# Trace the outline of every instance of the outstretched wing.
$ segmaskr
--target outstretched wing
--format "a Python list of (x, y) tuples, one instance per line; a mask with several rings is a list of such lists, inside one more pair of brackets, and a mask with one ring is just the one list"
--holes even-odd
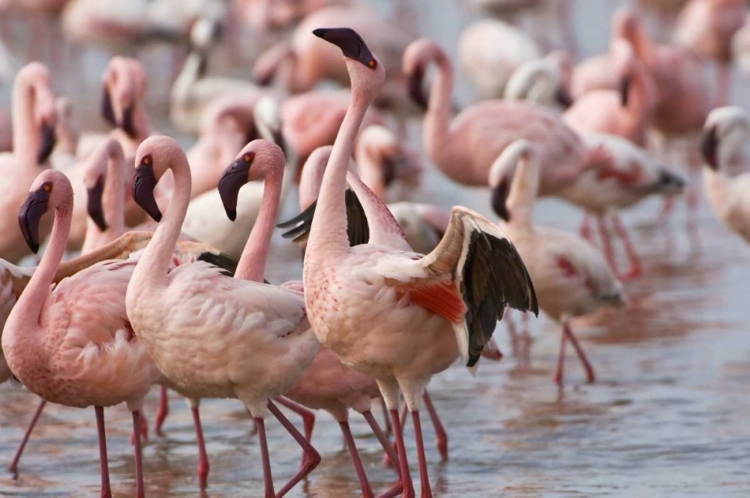
[(519, 254), (511, 242), (498, 227), (480, 215), (466, 208), (458, 206), (452, 209), (450, 221), (445, 234), (436, 248), (429, 254), (415, 262), (416, 270), (408, 283), (398, 285), (403, 291), (408, 293), (412, 301), (452, 321), (455, 327), (460, 352), (467, 366), (473, 366), (493, 334), (497, 321), (501, 319), (506, 306), (523, 311), (531, 311), (538, 315), (538, 303), (530, 276)]

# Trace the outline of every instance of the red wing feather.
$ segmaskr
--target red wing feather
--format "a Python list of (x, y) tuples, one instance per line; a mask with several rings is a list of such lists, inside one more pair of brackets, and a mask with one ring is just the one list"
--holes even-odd
[(466, 307), (462, 298), (455, 287), (449, 283), (432, 283), (434, 284), (406, 285), (401, 285), (397, 287), (397, 292), (400, 297), (405, 295), (409, 297), (410, 302), (419, 306), (454, 323), (459, 323), (464, 320), (464, 316), (466, 312)]

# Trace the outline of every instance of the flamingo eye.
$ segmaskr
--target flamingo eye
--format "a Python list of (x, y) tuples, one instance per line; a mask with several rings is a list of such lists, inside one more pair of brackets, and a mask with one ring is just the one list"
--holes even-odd
[(367, 65), (372, 69), (375, 69), (377, 66), (377, 61), (374, 59), (370, 59)]
[(49, 182), (43, 184), (42, 189), (46, 192), (51, 192), (52, 188), (52, 184)]

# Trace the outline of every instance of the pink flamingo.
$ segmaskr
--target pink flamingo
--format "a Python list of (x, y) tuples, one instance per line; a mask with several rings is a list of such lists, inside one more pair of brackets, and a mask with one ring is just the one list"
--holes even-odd
[[(134, 429), (140, 430), (140, 413), (145, 395), (160, 375), (144, 347), (135, 337), (125, 312), (123, 297), (135, 264), (131, 262), (104, 261), (62, 281), (50, 292), (50, 285), (63, 256), (72, 213), (72, 188), (65, 175), (52, 169), (41, 173), (32, 185), (27, 199), (18, 215), (23, 235), (32, 251), (38, 251), (40, 217), (50, 210), (56, 214), (49, 246), (40, 265), (8, 318), (2, 339), (2, 347), (11, 370), (26, 387), (47, 401), (75, 407), (95, 406), (99, 435), (103, 496), (111, 496), (107, 463), (103, 408), (125, 402), (133, 413)], [(144, 496), (140, 440), (136, 437), (135, 454), (138, 496)]]
[[(52, 92), (49, 72), (42, 64), (34, 62), (27, 65), (19, 71), (14, 82), (12, 96), (13, 142), (13, 152), (0, 153), (0, 188), (4, 194), (0, 203), (0, 210), (3, 214), (0, 221), (0, 257), (12, 263), (16, 262), (30, 253), (29, 248), (23, 242), (17, 229), (17, 211), (23, 202), (26, 190), (32, 183), (38, 174), (49, 167), (48, 159), (55, 145), (54, 127), (56, 123), (55, 101)], [(52, 226), (46, 219), (40, 228), (42, 236), (46, 235)]]
[(713, 110), (708, 116), (704, 129), (701, 146), (701, 150), (706, 163), (703, 171), (704, 189), (714, 215), (731, 230), (739, 235), (746, 241), (750, 242), (750, 203), (746, 194), (750, 188), (750, 173), (732, 174), (738, 158), (745, 165), (745, 159), (741, 153), (750, 133), (750, 116), (746, 110), (735, 106), (728, 106)]
[(743, 0), (690, 0), (682, 9), (677, 19), (673, 37), (676, 43), (705, 59), (715, 60), (718, 65), (718, 91), (715, 106), (725, 105), (729, 101), (731, 86), (732, 38), (743, 27), (748, 10), (747, 2)]
[[(518, 138), (527, 138), (539, 144), (542, 154), (542, 176), (541, 195), (549, 195), (572, 183), (582, 171), (606, 161), (600, 149), (589, 150), (577, 134), (553, 111), (532, 103), (513, 101), (484, 101), (466, 108), (451, 122), (450, 102), (453, 85), (453, 70), (447, 55), (437, 44), (427, 39), (421, 39), (411, 44), (404, 53), (403, 70), (409, 77), (413, 97), (427, 106), (423, 132), (423, 144), (430, 158), (441, 171), (457, 182), (471, 186), (485, 186), (489, 168), (498, 155), (509, 143)], [(437, 73), (429, 94), (429, 102), (425, 99), (421, 89), (422, 78), (431, 61), (437, 65)]]
[[(157, 221), (161, 219), (161, 214), (153, 196), (153, 189), (167, 169), (172, 171), (175, 184), (174, 194), (164, 217), (135, 269), (126, 300), (128, 314), (134, 329), (161, 371), (177, 388), (179, 392), (192, 398), (219, 397), (239, 398), (256, 421), (261, 448), (266, 496), (274, 496), (273, 485), (263, 417), (269, 409), (304, 450), (303, 465), (279, 492), (282, 496), (318, 465), (321, 457), (269, 399), (291, 388), (314, 358), (319, 346), (306, 317), (303, 296), (298, 292), (261, 283), (268, 251), (260, 242), (270, 236), (261, 228), (253, 231), (243, 252), (254, 255), (252, 266), (244, 271), (253, 278), (251, 282), (228, 278), (214, 266), (200, 261), (180, 266), (168, 274), (168, 268), (190, 198), (190, 170), (185, 154), (171, 138), (154, 136), (144, 141), (138, 149), (133, 194), (137, 202)], [(249, 168), (254, 158), (246, 154), (243, 158)], [(216, 347), (205, 349), (209, 343)]]
[(553, 378), (558, 384), (562, 383), (565, 347), (568, 340), (572, 343), (586, 372), (588, 383), (595, 380), (594, 371), (582, 348), (573, 334), (569, 322), (571, 318), (592, 313), (604, 305), (621, 306), (624, 302), (621, 286), (600, 253), (584, 240), (572, 234), (555, 229), (533, 225), (533, 208), (540, 182), (540, 154), (531, 141), (518, 140), (505, 149), (493, 165), (489, 177), (490, 187), (496, 188), (511, 179), (510, 193), (504, 207), (492, 206), (505, 222), (501, 225), (509, 234), (526, 264), (538, 296), (541, 309), (554, 320), (562, 324), (563, 329), (556, 372)]
[(445, 369), (460, 356), (469, 367), (475, 365), (507, 303), (515, 308), (536, 310), (536, 302), (530, 280), (511, 243), (489, 222), (465, 208), (454, 207), (448, 229), (437, 249), (425, 257), (411, 252), (396, 222), (382, 203), (362, 184), (356, 181), (351, 184), (362, 203), (370, 229), (369, 243), (350, 247), (348, 239), (344, 189), (355, 138), (367, 109), (385, 82), (385, 70), (357, 33), (349, 28), (315, 29), (314, 34), (339, 47), (344, 55), (352, 86), (352, 101), (334, 145), (318, 199), (320, 215), (313, 218), (304, 265), (305, 298), (308, 315), (317, 338), (347, 365), (376, 380), (391, 415), (405, 496), (414, 496), (397, 409), (401, 391), (412, 414), (423, 495), (431, 495), (419, 417), (420, 400), (431, 376)]

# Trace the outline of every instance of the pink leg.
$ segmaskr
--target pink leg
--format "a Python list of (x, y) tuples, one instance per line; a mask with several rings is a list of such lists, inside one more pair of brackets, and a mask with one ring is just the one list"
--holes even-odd
[(380, 401), (380, 403), (383, 411), (385, 423), (385, 433), (389, 436), (392, 432), (392, 428), (389, 416), (387, 407), (385, 403), (385, 401), (381, 396)]
[(356, 447), (349, 425), (348, 421), (344, 420), (345, 421), (338, 421), (341, 429), (355, 469), (359, 481), (364, 498), (373, 498), (374, 496)]
[[(400, 409), (400, 420), (401, 430), (403, 431), (405, 425), (407, 413), (408, 412), (405, 402)], [(383, 466), (390, 467), (393, 463), (390, 458), (388, 453), (385, 453), (383, 460)], [(396, 442), (394, 439), (393, 447), (396, 448)]]
[(714, 107), (721, 107), (726, 105), (730, 102), (731, 84), (731, 67), (729, 64), (719, 63), (717, 67), (717, 77), (718, 83), (717, 100)]
[(258, 433), (261, 452), (265, 489), (265, 498), (275, 498), (275, 494), (273, 485), (273, 481), (270, 464), (270, 459), (268, 451), (264, 421), (262, 418), (258, 417), (254, 418)]
[(96, 406), (95, 409), (99, 442), (100, 463), (101, 473), (101, 490), (100, 494), (101, 498), (111, 498), (112, 494), (111, 492), (108, 465), (104, 419), (103, 407)]
[(427, 468), (426, 459), (419, 415), (419, 410), (411, 411), (414, 428), (416, 443), (416, 449), (417, 453), (421, 487), (421, 494), (422, 498), (431, 498), (432, 496)]
[(399, 415), (397, 410), (390, 410), (391, 417), (396, 441), (398, 460), (400, 468), (401, 481), (404, 487), (403, 492), (403, 497), (414, 497), (414, 491), (408, 464), (403, 437), (403, 431)]
[(304, 406), (289, 399), (282, 396), (277, 396), (272, 399), (287, 408), (301, 416), (303, 420), (304, 434), (305, 439), (309, 442), (311, 439), (315, 423), (315, 413)]
[(168, 391), (165, 386), (160, 386), (160, 398), (155, 420), (154, 429), (155, 433), (159, 436), (164, 436), (162, 429), (165, 420), (169, 412), (169, 406)]
[(597, 222), (600, 235), (602, 242), (604, 255), (613, 273), (618, 274), (617, 267), (611, 240), (610, 235), (603, 217), (599, 217)]
[(580, 236), (589, 242), (593, 243), (592, 231), (590, 219), (588, 213), (584, 212), (583, 218), (579, 230)]
[(657, 221), (661, 224), (665, 224), (667, 222), (673, 211), (675, 203), (675, 196), (669, 195), (664, 197), (662, 210)]
[(561, 385), (563, 381), (563, 377), (565, 356), (565, 352), (567, 341), (567, 335), (564, 328), (561, 335), (561, 339), (558, 357), (556, 373), (554, 374), (553, 379), (558, 385)]
[(588, 360), (582, 348), (575, 337), (570, 328), (569, 324), (567, 322), (563, 324), (564, 330), (564, 335), (567, 335), (573, 345), (580, 360), (586, 372), (587, 380), (589, 383), (593, 383), (595, 381), (595, 377), (593, 369)]
[(686, 196), (686, 202), (688, 209), (688, 217), (687, 226), (688, 230), (694, 230), (697, 226), (697, 218), (700, 199), (700, 195), (698, 189), (698, 182), (694, 179), (693, 179), (687, 189)]
[[(397, 474), (399, 468), (397, 455), (388, 438), (380, 428), (371, 411), (367, 411), (362, 414), (368, 423), (385, 452), (389, 455), (390, 461), (395, 462), (397, 469)], [(399, 479), (385, 492), (377, 498), (392, 498), (400, 494), (401, 494), (403, 487), (401, 483), (400, 474)]]
[(37, 407), (37, 408), (28, 427), (12, 461), (7, 469), (17, 477), (18, 472), (17, 467), (26, 445), (35, 426), (46, 404), (46, 401), (42, 399)]
[[(138, 433), (140, 437), (144, 442), (148, 442), (148, 423), (145, 414), (141, 413), (139, 418), (140, 420), (140, 427)], [(135, 430), (130, 433), (130, 444), (133, 445), (135, 444), (136, 434)]]
[(277, 496), (282, 497), (296, 485), (301, 480), (311, 472), (319, 465), (321, 458), (319, 454), (311, 444), (307, 441), (304, 438), (294, 426), (273, 403), (271, 400), (268, 400), (268, 407), (271, 412), (303, 449), (304, 455), (302, 465), (298, 471), (279, 492)]
[[(141, 443), (140, 438), (135, 438), (135, 456), (136, 478), (136, 496), (139, 498), (144, 498), (145, 496), (143, 473), (142, 454)], [(137, 431), (141, 427), (140, 412), (135, 410), (132, 414), (134, 431)]]
[(441, 461), (448, 461), (448, 437), (443, 425), (435, 409), (430, 396), (426, 389), (422, 397), (434, 428), (436, 436), (436, 445), (441, 457)]
[(640, 261), (627, 231), (621, 221), (620, 217), (616, 214), (613, 219), (615, 230), (618, 236), (622, 241), (630, 266), (629, 270), (624, 274), (619, 277), (623, 280), (627, 280), (637, 278), (641, 272)]
[(197, 470), (197, 474), (199, 478), (199, 484), (201, 489), (205, 489), (207, 485), (207, 478), (210, 468), (209, 462), (207, 456), (198, 407), (196, 406), (191, 407), (191, 408), (196, 436), (196, 441), (199, 453), (199, 462)]

